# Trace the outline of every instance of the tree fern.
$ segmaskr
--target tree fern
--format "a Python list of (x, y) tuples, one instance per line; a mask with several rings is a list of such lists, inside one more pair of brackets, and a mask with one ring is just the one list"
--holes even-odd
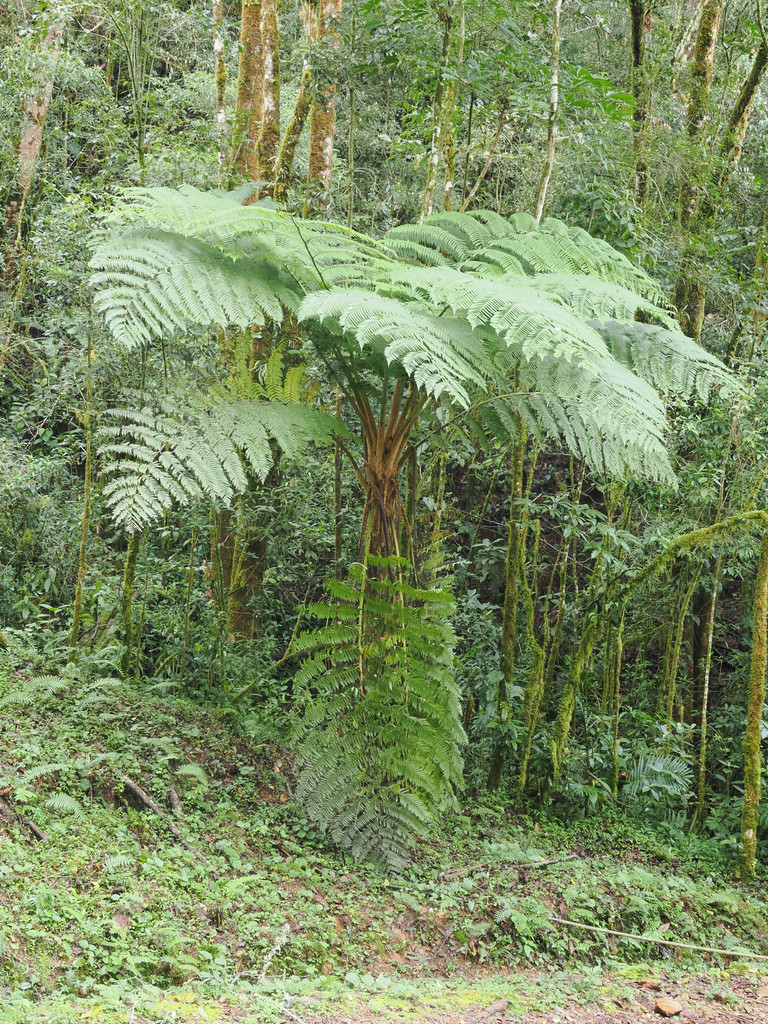
[[(449, 622), (453, 606), (448, 594), (412, 589), (399, 580), (373, 579), (356, 565), (348, 583), (330, 582), (328, 601), (311, 606), (310, 614), (325, 624), (298, 637), (297, 650), (305, 656), (295, 680), (303, 701), (303, 715), (295, 735), (302, 766), (297, 794), (309, 817), (358, 859), (378, 860), (395, 869), (402, 867), (416, 837), (425, 834), (439, 812), (452, 802), (454, 789), (460, 785), (462, 765), (459, 749), (464, 737), (459, 715), (459, 696), (451, 672), (453, 636)], [(378, 569), (398, 566), (399, 561), (370, 559)]]
[[(551, 217), (539, 225), (525, 213), (506, 219), (490, 211), (435, 214), (420, 224), (393, 228), (381, 242), (335, 225), (297, 220), (265, 203), (242, 208), (239, 196), (185, 189), (151, 189), (134, 193), (132, 203), (118, 211), (116, 225), (99, 241), (93, 261), (96, 301), (116, 337), (130, 344), (211, 324), (246, 327), (268, 316), (279, 322), (284, 308), (296, 309), (327, 362), (343, 374), (344, 360), (351, 360), (358, 382), (361, 357), (374, 372), (387, 366), (428, 396), (466, 409), (481, 400), (474, 424), (479, 439), (524, 416), (531, 433), (555, 439), (599, 469), (669, 480), (673, 476), (664, 443), (665, 410), (657, 390), (685, 397), (703, 395), (727, 378), (723, 367), (714, 359), (695, 357), (690, 344), (675, 327), (659, 285), (606, 243)], [(150, 492), (157, 476), (170, 494), (187, 489), (175, 470), (160, 470), (160, 458), (152, 460)], [(211, 480), (197, 482), (204, 494), (221, 475), (211, 464)], [(505, 415), (501, 408), (513, 378), (518, 382)], [(154, 444), (147, 444), (138, 462), (149, 459)], [(654, 327), (634, 321), (639, 311)]]

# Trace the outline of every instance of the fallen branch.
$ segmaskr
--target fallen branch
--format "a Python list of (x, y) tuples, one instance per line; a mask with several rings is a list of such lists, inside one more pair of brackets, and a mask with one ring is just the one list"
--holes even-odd
[(178, 792), (172, 784), (169, 788), (168, 801), (172, 811), (176, 817), (183, 821), (184, 817), (180, 797)]
[(577, 922), (551, 915), (548, 920), (569, 926), (618, 937), (631, 939), (644, 942), (722, 955), (768, 961), (768, 955), (716, 948), (700, 945), (686, 943), (623, 932)]
[(26, 819), (25, 823), (34, 836), (41, 842), (48, 842), (48, 835), (30, 819)]
[(140, 785), (126, 775), (120, 775), (121, 780), (125, 788), (135, 795), (143, 804), (160, 818), (170, 833), (187, 849), (194, 854), (196, 858), (210, 867), (210, 863), (204, 855), (186, 839), (180, 830), (168, 816)]

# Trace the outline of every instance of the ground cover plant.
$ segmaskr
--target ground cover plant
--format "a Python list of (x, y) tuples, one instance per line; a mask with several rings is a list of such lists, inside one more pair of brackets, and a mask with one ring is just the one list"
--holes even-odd
[[(726, 972), (754, 968), (738, 951), (766, 953), (764, 892), (738, 887), (723, 869), (713, 845), (660, 834), (619, 811), (566, 827), (556, 820), (512, 813), (502, 802), (486, 800), (451, 815), (399, 877), (360, 867), (308, 824), (294, 795), (296, 768), (279, 744), (249, 735), (248, 723), (132, 683), (63, 668), (61, 674), (36, 676), (18, 651), (5, 656), (0, 691), (3, 713), (1, 960), (7, 1002), (3, 1020), (46, 1019), (53, 1006), (63, 1021), (87, 1012), (120, 1021), (138, 1004), (148, 1020), (164, 1020), (174, 1009), (184, 1020), (227, 993), (240, 1013), (249, 1002), (276, 1016), (284, 999), (303, 996), (308, 1011), (317, 992), (331, 1005), (348, 996), (413, 1001), (436, 976), (454, 993), (430, 997), (474, 1006), (485, 990), (476, 984), (486, 973), (522, 967), (605, 970), (619, 980), (639, 957), (651, 977), (659, 954), (665, 971), (698, 972), (702, 953), (624, 941), (614, 935), (562, 927), (560, 920), (735, 952), (708, 956)], [(529, 1007), (524, 985), (518, 1008)], [(10, 722), (10, 708), (24, 711)]]

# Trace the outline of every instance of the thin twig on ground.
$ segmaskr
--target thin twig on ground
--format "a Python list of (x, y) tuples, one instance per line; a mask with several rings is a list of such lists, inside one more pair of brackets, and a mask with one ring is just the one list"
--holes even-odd
[(599, 926), (594, 926), (579, 922), (576, 922), (553, 915), (549, 915), (548, 920), (571, 927), (583, 929), (595, 932), (644, 942), (729, 956), (740, 958), (747, 958), (768, 961), (768, 956), (744, 951), (730, 950), (680, 942), (609, 929)]

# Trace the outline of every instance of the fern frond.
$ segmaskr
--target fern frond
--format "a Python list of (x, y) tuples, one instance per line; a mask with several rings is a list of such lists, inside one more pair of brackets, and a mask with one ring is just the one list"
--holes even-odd
[(685, 401), (696, 399), (707, 401), (716, 389), (727, 394), (736, 392), (739, 388), (738, 382), (722, 363), (678, 329), (666, 330), (657, 326), (637, 322), (625, 323), (604, 321), (592, 323), (602, 337), (614, 359), (659, 391)]
[(468, 383), (481, 388), (494, 367), (481, 341), (467, 324), (456, 318), (439, 316), (414, 304), (360, 289), (332, 289), (307, 295), (299, 310), (299, 321), (335, 321), (341, 330), (354, 336), (360, 346), (382, 354), (389, 364), (397, 362), (420, 389), (438, 399), (443, 395), (465, 408), (470, 404)]
[(46, 805), (59, 812), (71, 814), (79, 820), (84, 820), (86, 816), (83, 808), (79, 801), (67, 794), (59, 792), (50, 795), (46, 801)]
[[(107, 481), (103, 491), (115, 521), (132, 533), (160, 517), (175, 503), (183, 506), (203, 496), (228, 504), (247, 484), (243, 466), (244, 460), (261, 480), (265, 479), (275, 459), (270, 441), (274, 441), (290, 459), (301, 455), (311, 443), (323, 443), (334, 433), (344, 433), (344, 428), (334, 417), (295, 403), (276, 401), (246, 401), (221, 390), (205, 396), (180, 392), (156, 396), (151, 406), (114, 408), (104, 413), (106, 422), (99, 434), (102, 472)], [(270, 390), (277, 395), (280, 391), (273, 363)]]
[[(336, 609), (349, 626), (333, 621), (300, 637), (296, 649), (307, 654), (294, 681), (303, 695), (304, 713), (295, 735), (302, 766), (297, 794), (309, 817), (358, 859), (375, 859), (394, 869), (402, 867), (416, 837), (424, 835), (439, 812), (453, 800), (453, 791), (460, 785), (462, 769), (460, 746), (465, 739), (460, 722), (458, 693), (451, 672), (452, 635), (448, 621), (453, 607), (449, 597), (409, 588), (396, 579), (370, 579), (358, 565), (352, 572), (349, 583), (332, 587), (340, 595), (320, 607)], [(397, 560), (370, 560), (381, 569), (392, 568)], [(361, 630), (357, 623), (363, 586)]]

